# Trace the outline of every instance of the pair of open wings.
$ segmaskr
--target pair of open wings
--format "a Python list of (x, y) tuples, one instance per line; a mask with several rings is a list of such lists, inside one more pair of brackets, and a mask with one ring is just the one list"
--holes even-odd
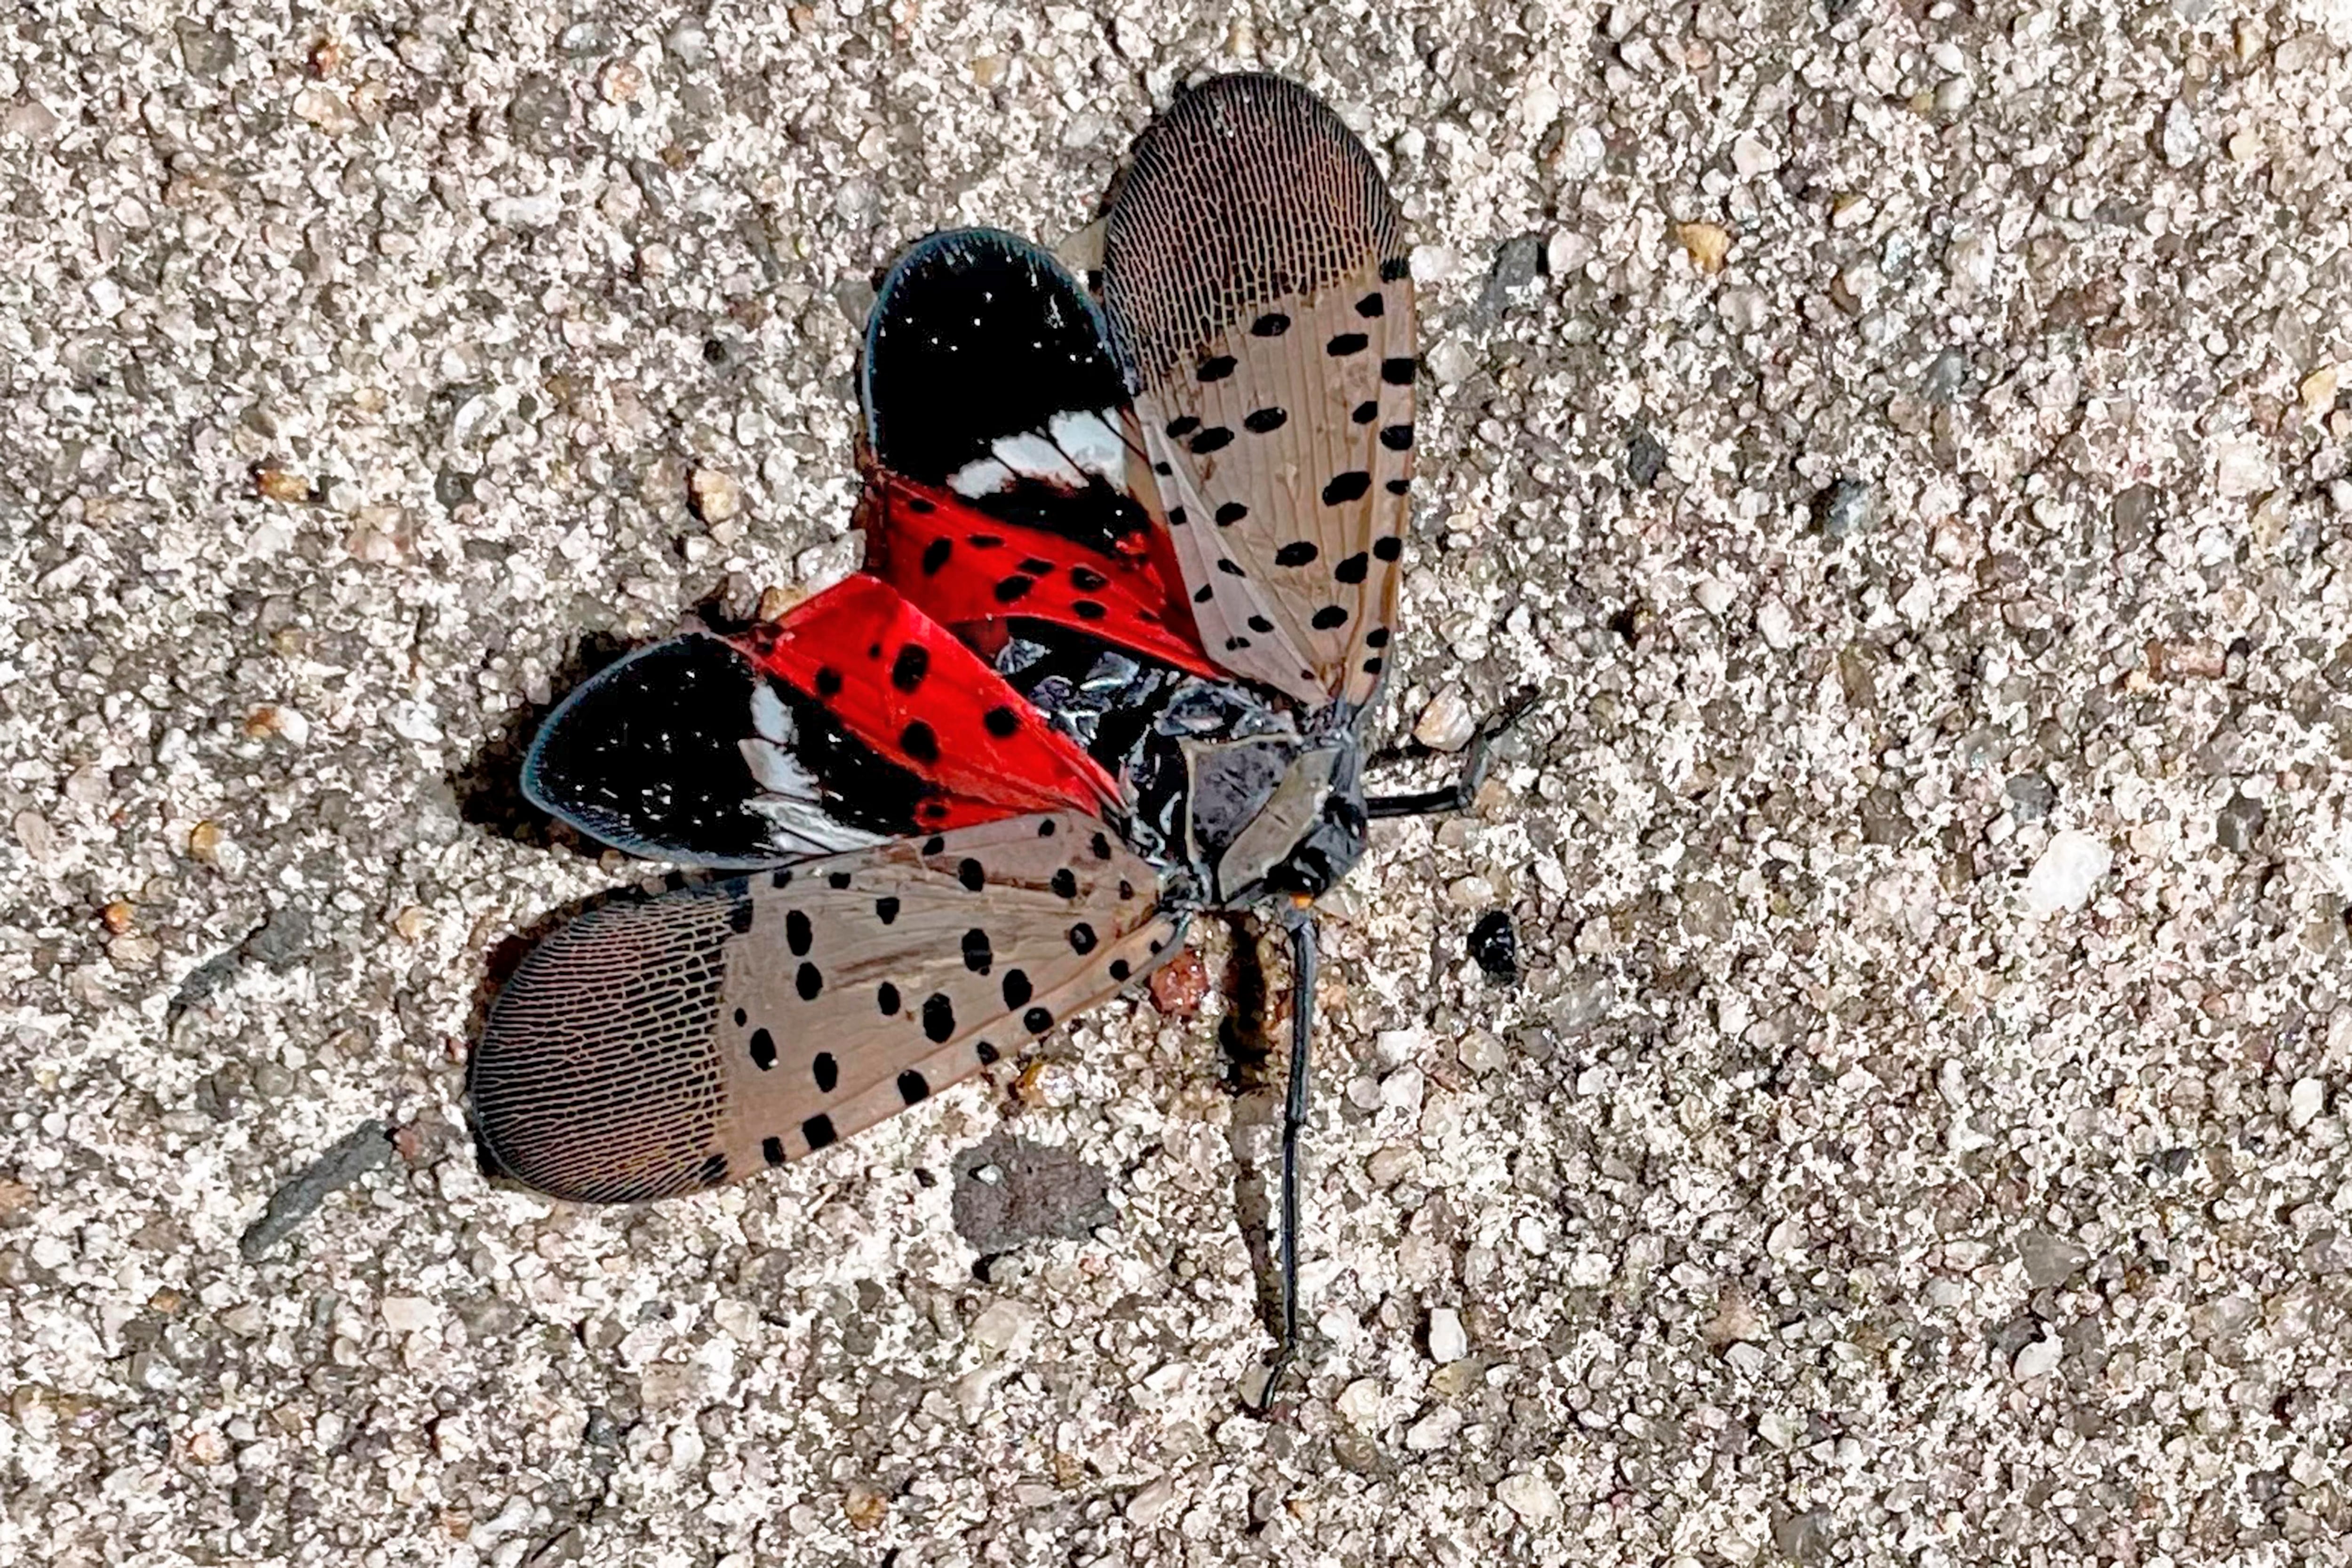
[(640, 853), (751, 875), (590, 911), (535, 948), (499, 993), (472, 1064), (471, 1098), (484, 1147), (511, 1175), (559, 1197), (629, 1202), (717, 1184), (809, 1152), (959, 1079), (1140, 973), (1176, 939), (1154, 869), (1104, 825), (1119, 788), (1099, 761), (1033, 707), (988, 659), (1015, 626), (1053, 628), (1194, 674), (1251, 680), (1311, 707), (1370, 700), (1390, 635), (1412, 458), (1413, 304), (1394, 205), (1368, 153), (1326, 106), (1294, 83), (1257, 76), (1217, 79), (1181, 97), (1144, 135), (1108, 215), (1099, 308), (1050, 257), (1004, 234), (973, 229), (935, 237), (907, 254), (877, 298), (861, 386), (874, 468), (864, 506), (867, 569), (740, 638), (691, 634), (636, 653), (576, 691), (541, 730), (524, 774), (533, 799), (592, 835)]

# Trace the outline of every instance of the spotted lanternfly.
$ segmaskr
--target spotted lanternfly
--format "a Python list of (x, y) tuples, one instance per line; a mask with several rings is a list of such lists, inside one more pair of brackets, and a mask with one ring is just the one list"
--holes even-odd
[(473, 1109), (485, 1151), (508, 1173), (554, 1196), (637, 1202), (706, 1188), (814, 1152), (982, 1069), (1151, 970), (1200, 910), (1270, 909), (1288, 934), (1297, 986), (1284, 1149), (1282, 1359), (1297, 1342), (1297, 1139), (1305, 1116), (1317, 940), (1309, 904), (1359, 858), (1370, 818), (1459, 806), (1464, 788), (1367, 800), (1363, 732), (1390, 654), (1413, 454), (1414, 300), (1397, 208), (1364, 146), (1307, 90), (1275, 78), (1238, 75), (1187, 92), (1141, 138), (1107, 218), (1099, 304), (1046, 253), (997, 231), (956, 230), (913, 247), (877, 293), (860, 384), (867, 434), (866, 567), (774, 622), (733, 637), (694, 632), (635, 653), (576, 690), (542, 728), (526, 766), (526, 791), (551, 814), (629, 851), (743, 875), (587, 912), (537, 946), (499, 993), (471, 1068)]

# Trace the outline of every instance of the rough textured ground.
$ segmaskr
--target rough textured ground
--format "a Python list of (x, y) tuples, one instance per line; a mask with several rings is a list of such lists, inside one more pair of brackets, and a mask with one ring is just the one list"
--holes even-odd
[[(2352, 1558), (2352, 1168), (2344, 1111), (2352, 1078), (2352, 15), (2342, 3), (1570, 6), (1276, 1), (1184, 16), (1159, 5), (312, 6), (37, 0), (0, 23), (0, 1559), (28, 1563), (952, 1564), (991, 1563), (2341, 1563)], [(1203, 1016), (1125, 1000), (1047, 1042), (1042, 1069), (955, 1093), (820, 1160), (719, 1195), (629, 1213), (564, 1210), (485, 1184), (462, 1128), (463, 1044), (510, 939), (625, 877), (514, 805), (514, 742), (583, 663), (710, 596), (817, 582), (851, 562), (852, 353), (877, 266), (929, 227), (980, 219), (1052, 237), (1087, 221), (1130, 136), (1185, 74), (1248, 63), (1302, 76), (1361, 127), (1408, 205), (1424, 298), (1423, 468), (1390, 722), (1444, 738), (1530, 681), (1544, 702), (1471, 815), (1388, 829), (1332, 910), (1310, 1194), (1308, 1394), (1272, 1425), (1236, 1410), (1263, 1350), (1244, 1223), (1271, 1103), (1233, 1089), (1214, 1042), (1230, 946), (1213, 942)], [(1032, 1173), (1060, 1188), (978, 1207), (1087, 1231), (980, 1254), (957, 1231), (957, 1185)], [(1514, 911), (1525, 982), (1488, 984), (1464, 942), (1490, 907)], [(278, 1192), (337, 1148), (320, 1208), (239, 1247)]]

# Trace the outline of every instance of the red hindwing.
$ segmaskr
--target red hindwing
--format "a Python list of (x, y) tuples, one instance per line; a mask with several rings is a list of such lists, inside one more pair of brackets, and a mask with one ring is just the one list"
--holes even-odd
[(1181, 594), (1172, 592), (1155, 555), (1139, 539), (1131, 554), (1107, 554), (1049, 530), (998, 520), (943, 492), (888, 472), (872, 475), (861, 513), (868, 542), (866, 570), (883, 578), (937, 622), (963, 629), (1022, 617), (1062, 626), (1194, 674), (1216, 679), (1222, 673), (1196, 643)]
[(1120, 800), (1115, 781), (1080, 746), (1051, 727), (1040, 712), (944, 626), (877, 575), (857, 574), (804, 602), (776, 622), (755, 627), (738, 645), (767, 671), (817, 700), (856, 738), (946, 793), (950, 799), (925, 804), (925, 818), (940, 826), (982, 822), (1009, 815), (1068, 807), (1097, 815)]

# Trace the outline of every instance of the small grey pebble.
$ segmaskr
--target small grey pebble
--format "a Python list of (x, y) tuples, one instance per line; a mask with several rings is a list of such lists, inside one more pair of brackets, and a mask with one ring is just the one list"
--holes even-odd
[(1544, 240), (1539, 235), (1520, 235), (1504, 242), (1499, 247), (1475, 308), (1475, 315), (1489, 322), (1498, 319), (1517, 295), (1536, 280), (1544, 264)]
[(1921, 395), (1931, 404), (1948, 405), (1957, 401), (1969, 378), (1969, 365), (1967, 353), (1957, 347), (1948, 347), (1936, 355), (1922, 374), (1920, 386)]
[(1633, 488), (1645, 489), (1653, 486), (1663, 470), (1667, 455), (1665, 447), (1645, 428), (1636, 428), (1629, 438), (1625, 458), (1625, 472)]
[(1815, 519), (1821, 532), (1827, 539), (1841, 540), (1868, 531), (1876, 523), (1878, 511), (1875, 489), (1865, 481), (1847, 476), (1837, 480), (1815, 500)]
[(2090, 1261), (2091, 1253), (2068, 1238), (2032, 1228), (2017, 1237), (2017, 1250), (2030, 1286), (2038, 1289), (2062, 1285), (2069, 1277)]
[(2266, 812), (2260, 803), (2240, 793), (2222, 807), (2217, 819), (2215, 837), (2223, 848), (2242, 854), (2252, 850), (2266, 822)]
[(1827, 1509), (1816, 1507), (1803, 1512), (1776, 1520), (1771, 1528), (1775, 1542), (1788, 1558), (1800, 1564), (1809, 1565), (1824, 1561), (1832, 1544), (1830, 1530), (1831, 1521)]
[(2047, 817), (2055, 806), (2057, 799), (2055, 787), (2043, 773), (2030, 772), (2012, 776), (2004, 788), (2014, 817), (2021, 824), (2038, 821)]

